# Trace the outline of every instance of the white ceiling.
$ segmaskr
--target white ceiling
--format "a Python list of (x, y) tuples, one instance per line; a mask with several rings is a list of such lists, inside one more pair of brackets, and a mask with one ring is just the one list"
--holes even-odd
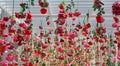
[[(90, 16), (90, 21), (89, 21), (92, 25), (94, 29), (95, 23), (96, 25), (95, 16), (96, 12), (94, 12), (92, 7), (93, 5), (93, 0), (73, 0), (75, 3), (75, 8), (79, 8), (78, 9), (82, 14), (82, 16), (78, 18), (77, 19), (75, 23), (82, 22), (85, 16), (84, 13), (85, 15), (88, 11), (89, 9), (90, 14), (91, 18)], [(52, 27), (54, 26), (54, 23), (53, 23), (49, 26), (46, 25), (46, 23), (45, 19), (46, 15), (41, 15), (39, 11), (40, 11), (40, 7), (38, 5), (38, 0), (35, 0), (35, 5), (33, 6), (31, 6), (30, 10), (33, 14), (33, 20), (34, 28), (37, 29), (39, 29), (35, 27), (38, 27), (42, 22), (42, 25), (45, 27), (49, 27), (47, 28)], [(104, 25), (108, 28), (109, 31), (113, 31), (115, 29), (111, 28), (112, 23), (114, 22), (112, 16), (112, 11), (111, 13), (112, 9), (111, 11), (112, 4), (116, 1), (118, 1), (116, 0), (100, 0), (103, 1), (105, 5), (103, 6), (105, 9), (106, 14), (104, 15), (106, 20), (105, 21), (103, 24)], [(51, 22), (53, 22), (56, 18), (56, 16), (59, 11), (58, 7), (59, 3), (63, 0), (48, 0), (49, 3), (52, 20)], [(0, 6), (3, 8), (10, 14), (12, 13), (13, 2), (13, 0), (4, 0), (0, 0)], [(27, 3), (28, 0), (15, 0), (14, 1), (15, 1), (14, 8), (15, 8), (15, 12), (19, 12), (20, 10), (19, 2), (20, 4), (22, 1)], [(67, 4), (70, 3), (71, 0), (64, 0)], [(72, 20), (68, 19), (67, 22), (67, 23), (71, 24)], [(119, 2), (120, 0), (118, 0)], [(50, 15), (49, 13), (48, 15)], [(37, 31), (36, 29), (35, 31)]]

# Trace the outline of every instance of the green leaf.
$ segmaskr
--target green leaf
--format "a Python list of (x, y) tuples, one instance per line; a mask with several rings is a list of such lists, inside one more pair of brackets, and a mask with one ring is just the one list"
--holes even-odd
[(73, 9), (75, 5), (73, 0), (71, 0), (71, 4), (73, 7)]
[(50, 53), (53, 53), (55, 51), (52, 49), (50, 49)]
[(30, 28), (29, 26), (28, 30), (31, 30), (33, 25), (34, 24), (30, 24)]
[(74, 64), (70, 65), (73, 66), (77, 66)]
[(105, 11), (102, 11), (102, 14), (105, 14)]
[(107, 66), (115, 66), (114, 62), (112, 62), (112, 61), (109, 57), (107, 60)]
[(30, 24), (31, 28), (33, 25), (34, 24)]
[(95, 12), (97, 8), (94, 8), (94, 10)]
[(45, 34), (45, 37), (48, 37), (49, 36), (49, 32), (48, 34)]
[(48, 1), (47, 3), (46, 1), (44, 4), (44, 7), (48, 7), (49, 5)]
[(79, 53), (82, 53), (82, 50), (80, 50)]
[(65, 6), (66, 5), (64, 1), (63, 0), (61, 4), (63, 4)]
[(34, 2), (32, 0), (31, 5), (34, 6)]
[(43, 62), (42, 66), (46, 66), (45, 62), (44, 64)]
[(99, 2), (103, 5), (105, 4), (103, 2)]
[(94, 8), (94, 10), (95, 12), (97, 8), (97, 4), (94, 4), (92, 8)]
[(64, 62), (64, 64), (67, 64), (68, 63), (66, 59)]
[(87, 23), (89, 19), (89, 12), (86, 14), (87, 18)]
[(46, 21), (49, 20), (50, 16), (47, 16), (46, 19)]
[(33, 7), (34, 5), (34, 0), (29, 0), (29, 2), (30, 2)]

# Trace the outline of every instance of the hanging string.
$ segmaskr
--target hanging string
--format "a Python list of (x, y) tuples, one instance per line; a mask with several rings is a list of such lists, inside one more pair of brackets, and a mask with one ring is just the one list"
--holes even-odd
[(28, 12), (30, 12), (30, 2), (32, 1), (29, 1), (27, 2), (28, 6)]
[(12, 11), (12, 17), (14, 14), (14, 0), (13, 0), (13, 4)]
[(3, 11), (0, 7), (1, 13), (1, 18), (0, 19), (2, 19), (3, 15)]

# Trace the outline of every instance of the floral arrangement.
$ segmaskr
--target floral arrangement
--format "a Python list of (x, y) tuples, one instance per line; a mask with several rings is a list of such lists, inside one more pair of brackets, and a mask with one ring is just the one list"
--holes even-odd
[[(39, 27), (40, 32), (39, 34), (33, 33), (32, 14), (29, 9), (29, 5), (33, 5), (34, 7), (34, 0), (29, 0), (29, 4), (25, 3), (20, 3), (21, 11), (17, 12), (15, 12), (15, 14), (10, 17), (3, 17), (0, 21), (0, 65), (3, 66), (101, 66), (99, 65), (106, 66), (115, 66), (116, 64), (119, 66), (120, 62), (120, 49), (119, 51), (120, 45), (120, 41), (119, 18), (117, 17), (119, 14), (119, 10), (115, 10), (120, 7), (119, 6), (119, 2), (115, 2), (112, 7), (113, 9), (112, 11), (114, 15), (113, 18), (115, 22), (111, 26), (116, 29), (116, 32), (114, 32), (115, 36), (113, 36), (110, 34), (106, 34), (106, 27), (101, 24), (106, 20), (103, 16), (105, 13), (103, 5), (105, 4), (99, 0), (94, 0), (93, 10), (98, 12), (96, 16), (96, 27), (94, 30), (90, 30), (91, 26), (92, 26), (89, 22), (89, 13), (87, 13), (83, 22), (79, 22), (78, 24), (75, 24), (77, 18), (81, 17), (81, 12), (73, 6), (75, 5), (73, 0), (71, 0), (70, 4), (66, 4), (64, 1), (59, 4), (58, 9), (59, 7), (59, 12), (55, 21), (54, 22), (56, 25), (56, 27), (48, 29), (50, 30), (48, 31), (44, 30), (44, 28), (41, 24)], [(47, 8), (49, 7), (49, 3), (45, 0), (39, 0), (38, 2), (40, 7), (41, 7), (40, 13), (43, 15), (47, 13)], [(48, 27), (52, 22), (49, 21), (49, 17), (47, 15), (46, 20)], [(69, 17), (72, 21), (73, 22), (71, 24), (67, 24), (67, 20)], [(18, 19), (22, 21), (23, 22), (17, 22), (16, 19)], [(74, 11), (70, 9), (76, 9)]]

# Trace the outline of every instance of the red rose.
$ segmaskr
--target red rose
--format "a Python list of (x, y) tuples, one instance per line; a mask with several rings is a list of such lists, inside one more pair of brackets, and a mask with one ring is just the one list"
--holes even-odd
[(120, 31), (117, 31), (113, 33), (116, 34), (114, 35), (120, 36)]
[(16, 20), (12, 19), (10, 19), (10, 23), (13, 25), (14, 24), (16, 24)]
[(64, 28), (62, 27), (57, 27), (56, 32), (58, 34), (64, 33)]
[(88, 22), (85, 26), (86, 29), (90, 28), (91, 26), (90, 22), (89, 24)]
[(25, 29), (26, 29), (30, 26), (28, 24), (24, 23), (20, 23), (19, 26)]
[(81, 14), (77, 9), (74, 13), (74, 16), (79, 17)]
[(64, 9), (64, 5), (62, 4), (60, 4), (59, 7), (59, 9)]
[(118, 16), (119, 14), (120, 16), (120, 2), (115, 2), (112, 6), (112, 12), (113, 14)]
[(39, 2), (39, 6), (44, 7), (44, 3), (40, 1)]
[(3, 37), (8, 37), (8, 34), (7, 33), (3, 33), (2, 36)]
[(67, 15), (64, 13), (59, 13), (58, 16), (58, 18), (63, 19), (67, 18)]
[(103, 23), (105, 20), (103, 16), (101, 15), (97, 15), (96, 17), (96, 21), (99, 23)]
[(17, 31), (16, 30), (14, 27), (9, 27), (11, 28), (8, 28), (9, 33), (13, 33)]
[(117, 17), (113, 17), (114, 20), (117, 24), (119, 22), (119, 18)]
[(4, 45), (5, 46), (0, 46), (0, 50), (3, 54), (6, 50), (6, 46)]
[(48, 20), (47, 25), (50, 25), (52, 23), (49, 21)]
[(25, 30), (22, 32), (26, 35), (31, 35), (32, 31), (30, 30)]
[(63, 56), (59, 56), (58, 59), (60, 60), (64, 60), (66, 58)]
[(8, 17), (4, 17), (3, 20), (7, 22), (9, 19)]
[(61, 47), (57, 49), (59, 51), (57, 52), (64, 53), (64, 51)]
[(67, 15), (69, 15), (69, 17), (73, 17), (73, 13), (71, 12)]
[(67, 37), (71, 40), (75, 38), (76, 36), (77, 35), (73, 32), (71, 32), (70, 34), (69, 32), (69, 37)]
[(87, 43), (90, 45), (94, 44), (90, 41)]
[(118, 23), (113, 23), (112, 26), (114, 28), (118, 28), (119, 27)]
[(64, 19), (60, 19), (57, 21), (55, 22), (59, 25), (61, 25), (65, 24), (66, 20)]
[(27, 17), (28, 19), (32, 19), (32, 13), (30, 11), (28, 14), (27, 12)]
[(47, 12), (47, 8), (41, 8), (40, 13), (42, 14), (46, 14)]
[(3, 30), (5, 30), (7, 26), (5, 22), (0, 22), (0, 28)]

